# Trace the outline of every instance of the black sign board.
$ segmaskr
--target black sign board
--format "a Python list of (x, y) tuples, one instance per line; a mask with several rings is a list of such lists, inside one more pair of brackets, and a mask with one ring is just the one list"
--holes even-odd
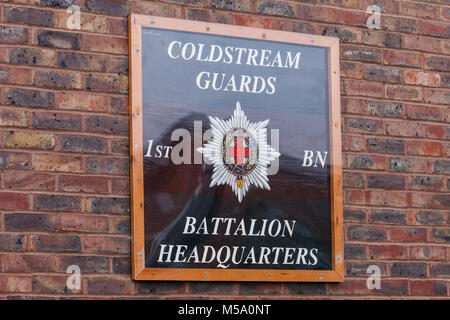
[(343, 254), (338, 39), (276, 31), (136, 15), (130, 15), (131, 96), (131, 144), (133, 239), (133, 276), (138, 280), (306, 281), (343, 281)]

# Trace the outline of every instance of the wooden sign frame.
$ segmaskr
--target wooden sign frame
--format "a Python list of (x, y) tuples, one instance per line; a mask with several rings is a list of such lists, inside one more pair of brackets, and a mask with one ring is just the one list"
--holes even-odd
[[(342, 174), (340, 94), (339, 38), (319, 36), (229, 25), (131, 14), (129, 18), (130, 91), (130, 157), (131, 189), (132, 229), (132, 277), (136, 280), (174, 280), (247, 281), (336, 282), (342, 282), (344, 278), (343, 251)], [(291, 43), (329, 48), (328, 53), (329, 68), (328, 77), (329, 84), (330, 128), (331, 191), (332, 247), (332, 270), (305, 270), (219, 269), (145, 268), (144, 231), (143, 151), (142, 112), (142, 52), (141, 33), (142, 27), (148, 27), (236, 37)]]

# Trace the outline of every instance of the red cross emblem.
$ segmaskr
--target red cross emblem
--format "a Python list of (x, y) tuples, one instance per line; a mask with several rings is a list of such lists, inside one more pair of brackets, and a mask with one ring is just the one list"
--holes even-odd
[(229, 148), (228, 151), (230, 156), (234, 157), (235, 161), (235, 164), (244, 164), (244, 157), (248, 157), (249, 155), (249, 148), (244, 146), (242, 137), (234, 137), (234, 147)]

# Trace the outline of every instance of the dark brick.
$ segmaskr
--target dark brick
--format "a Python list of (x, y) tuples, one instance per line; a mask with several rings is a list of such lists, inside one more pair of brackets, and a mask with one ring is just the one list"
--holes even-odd
[(130, 1), (126, 0), (86, 0), (84, 4), (84, 8), (88, 11), (93, 12), (109, 14), (113, 15), (126, 16), (130, 13), (130, 9), (131, 5)]
[(128, 99), (121, 98), (115, 97), (111, 97), (111, 111), (114, 113), (119, 113), (128, 114), (129, 112), (129, 108)]
[(113, 73), (117, 73), (120, 75), (128, 75), (128, 73), (129, 63), (128, 58), (123, 58), (120, 57), (116, 58), (110, 58), (108, 68), (108, 72)]
[(437, 160), (434, 162), (434, 166), (433, 173), (444, 174), (450, 174), (450, 161), (446, 160)]
[(369, 66), (365, 66), (364, 69), (364, 78), (368, 80), (378, 81), (392, 83), (400, 83), (401, 81), (401, 74), (399, 70), (390, 68), (389, 67)]
[(12, 105), (32, 107), (53, 108), (55, 107), (55, 97), (53, 92), (42, 91), (26, 89), (18, 88), (12, 88), (7, 91), (5, 98), (5, 104)]
[(95, 213), (103, 213), (124, 214), (130, 214), (130, 198), (102, 197), (91, 197), (87, 199), (87, 211)]
[(38, 71), (34, 73), (33, 84), (36, 86), (53, 88), (64, 89), (73, 89), (80, 88), (80, 84), (77, 78), (76, 74), (72, 73), (55, 71)]
[(406, 262), (404, 263), (396, 262), (392, 264), (391, 269), (391, 277), (395, 277), (421, 278), (426, 277), (426, 264), (424, 263), (420, 263)]
[(347, 118), (345, 123), (347, 127), (369, 132), (377, 132), (380, 128), (379, 122), (371, 119), (359, 118)]
[(69, 290), (67, 286), (66, 287), (67, 281), (67, 276), (55, 275), (34, 275), (32, 279), (32, 290), (34, 293), (57, 294), (63, 294), (72, 293), (72, 290)]
[(268, 283), (270, 282), (262, 283), (255, 283), (251, 282), (253, 283), (241, 283), (239, 287), (239, 294), (242, 295), (278, 295), (280, 294), (282, 289), (281, 287), (281, 283)]
[(317, 34), (319, 33), (316, 27), (316, 26), (306, 22), (301, 22), (293, 21), (292, 24), (292, 30), (290, 31), (294, 32), (310, 34)]
[(33, 113), (33, 125), (35, 128), (50, 129), (56, 129), (77, 130), (81, 130), (82, 126), (81, 121), (81, 116), (72, 114), (65, 114), (46, 112), (42, 112), (38, 113)]
[(370, 156), (364, 155), (356, 155), (351, 162), (349, 167), (352, 169), (369, 169), (373, 166), (373, 162)]
[(115, 139), (111, 141), (111, 145), (112, 153), (115, 154), (119, 154), (128, 155), (129, 153), (129, 140), (127, 139)]
[(21, 251), (25, 250), (24, 246), (25, 240), (25, 235), (15, 234), (6, 234), (2, 233), (1, 235), (0, 233), (0, 251), (14, 252)]
[(426, 65), (429, 69), (441, 71), (445, 71), (449, 72), (450, 70), (450, 58), (438, 56), (430, 56), (426, 61)]
[(409, 177), (410, 181), (410, 189), (415, 190), (438, 190), (442, 189), (443, 185), (443, 180), (441, 177), (429, 176), (415, 176), (413, 177)]
[(408, 286), (408, 281), (394, 280), (382, 280), (380, 289), (375, 292), (379, 294), (392, 295), (405, 295), (409, 293)]
[(344, 217), (344, 221), (364, 222), (366, 219), (366, 214), (363, 210), (353, 209), (344, 209), (343, 213)]
[(446, 243), (450, 243), (450, 230), (449, 228), (443, 229), (437, 229), (437, 228), (432, 230), (433, 237), (437, 239), (442, 242)]
[(332, 26), (324, 26), (322, 31), (322, 35), (331, 37), (335, 37), (339, 38), (341, 42), (349, 42), (351, 43), (357, 41), (357, 34), (352, 31), (348, 29)]
[(115, 273), (119, 273), (130, 274), (131, 272), (131, 259), (130, 259), (127, 257), (114, 257), (112, 260), (112, 264), (113, 272)]
[(30, 8), (10, 8), (8, 7), (4, 9), (4, 16), (5, 22), (21, 24), (34, 25), (42, 26), (47, 27), (54, 27), (54, 11), (45, 10)]
[(192, 293), (199, 294), (203, 294), (207, 293), (212, 294), (219, 294), (223, 295), (225, 294), (230, 295), (234, 293), (235, 289), (235, 283), (229, 282), (215, 282), (211, 283), (205, 282), (191, 282), (189, 283), (190, 287), (190, 292)]
[(389, 210), (385, 209), (387, 210), (372, 210), (370, 214), (370, 218), (371, 222), (376, 222), (392, 224), (406, 224), (406, 214), (403, 212), (396, 210)]
[[(349, 262), (345, 264), (346, 270), (346, 274), (347, 276), (358, 277), (367, 277), (371, 275), (371, 273), (367, 271), (370, 265), (371, 266), (375, 264), (373, 262), (369, 263), (351, 262)], [(379, 268), (380, 266), (381, 275), (385, 275), (386, 273), (386, 265), (383, 263), (377, 262), (376, 264)]]
[(130, 234), (131, 232), (131, 222), (129, 218), (127, 217), (125, 218), (119, 218), (113, 219), (112, 224), (111, 222), (112, 227), (112, 231), (113, 233), (122, 234)]
[(436, 277), (450, 277), (450, 263), (441, 263), (443, 264), (439, 264), (431, 266), (430, 272), (431, 276)]
[(185, 285), (183, 282), (167, 281), (160, 281), (156, 282), (150, 281), (144, 282), (138, 282), (136, 288), (137, 293), (146, 294), (156, 294), (185, 293)]
[(61, 256), (58, 258), (59, 262), (58, 266), (60, 272), (66, 272), (67, 268), (72, 265), (78, 265), (82, 274), (85, 273), (109, 273), (109, 258), (102, 256), (79, 256), (67, 255), (65, 256)]
[(386, 47), (400, 49), (402, 46), (402, 39), (401, 34), (389, 33), (384, 33), (383, 45)]
[(342, 52), (341, 57), (344, 59), (360, 61), (369, 62), (381, 62), (381, 58), (382, 54), (380, 50), (372, 48), (355, 46), (347, 46), (349, 45), (342, 47)]
[(30, 168), (30, 155), (31, 154), (18, 152), (0, 151), (0, 169), (21, 169), (25, 170)]
[(415, 19), (401, 18), (393, 16), (386, 16), (383, 20), (383, 30), (393, 31), (398, 32), (402, 32), (412, 34), (417, 34), (419, 31), (419, 25), (418, 20)]
[(63, 151), (89, 152), (94, 153), (107, 153), (107, 142), (104, 138), (88, 136), (64, 135), (58, 137), (59, 149)]
[(263, 14), (278, 15), (292, 17), (296, 16), (294, 11), (290, 5), (286, 3), (274, 2), (270, 1), (260, 2), (258, 9), (258, 12)]
[(34, 247), (37, 251), (56, 252), (81, 252), (81, 241), (79, 236), (69, 235), (32, 235), (31, 238)]
[(58, 65), (63, 68), (83, 70), (101, 72), (106, 72), (107, 57), (102, 55), (97, 55), (80, 53), (72, 52), (58, 52)]
[(89, 74), (86, 78), (86, 83), (85, 87), (87, 90), (94, 91), (110, 92), (114, 93), (121, 92), (127, 92), (127, 87), (124, 87), (123, 79), (117, 75), (93, 74)]
[(401, 103), (388, 102), (380, 101), (369, 101), (368, 106), (369, 113), (373, 115), (381, 116), (396, 117), (400, 117), (402, 114), (402, 109), (403, 107)]
[(87, 116), (85, 119), (85, 127), (86, 131), (98, 132), (105, 133), (113, 133), (117, 134), (124, 133), (128, 134), (129, 130), (128, 121), (130, 120), (126, 119), (119, 119), (115, 117), (105, 116)]
[(401, 176), (383, 175), (369, 175), (368, 178), (368, 186), (369, 188), (373, 188), (389, 190), (398, 190), (405, 189), (405, 178)]
[(111, 157), (103, 158), (90, 157), (86, 159), (86, 171), (89, 173), (104, 173), (108, 174), (129, 175), (129, 158), (115, 158)]
[(60, 48), (66, 49), (79, 50), (81, 46), (81, 35), (73, 33), (56, 31), (43, 30), (39, 30), (37, 36), (39, 45), (47, 47)]
[(372, 227), (362, 226), (349, 226), (348, 229), (348, 238), (354, 240), (366, 240), (370, 241), (379, 240), (386, 240), (387, 238), (386, 230), (383, 228)]
[(81, 0), (39, 0), (39, 5), (42, 6), (56, 8), (67, 8), (73, 5), (80, 5)]
[(40, 214), (32, 213), (34, 214), (22, 213), (11, 213), (5, 214), (4, 221), (5, 230), (25, 230), (29, 231), (32, 230), (37, 231), (41, 231), (56, 230), (56, 226), (55, 221), (53, 215), (45, 214)]
[(99, 277), (97, 278), (90, 278), (88, 284), (88, 293), (94, 295), (117, 294), (129, 294), (133, 293), (134, 289), (134, 282), (130, 279), (122, 279), (107, 277)]
[(28, 41), (28, 29), (22, 28), (24, 27), (6, 26), (0, 26), (0, 43), (15, 44), (26, 44)]
[(55, 195), (36, 194), (34, 197), (34, 208), (38, 210), (49, 211), (79, 211), (81, 208), (81, 200), (78, 196)]
[(326, 287), (324, 283), (287, 283), (287, 288), (290, 294), (298, 295), (325, 295), (326, 293)]
[(388, 139), (376, 138), (368, 138), (366, 139), (368, 147), (368, 148), (370, 152), (381, 153), (396, 154), (400, 154), (404, 153), (404, 142), (401, 140)]
[(16, 47), (11, 49), (9, 53), (9, 63), (22, 64), (36, 65), (49, 66), (53, 66), (54, 61), (54, 52), (50, 52), (49, 49), (25, 48), (20, 48)]
[(391, 158), (389, 160), (389, 171), (396, 172), (410, 172), (414, 167), (413, 161), (411, 159)]

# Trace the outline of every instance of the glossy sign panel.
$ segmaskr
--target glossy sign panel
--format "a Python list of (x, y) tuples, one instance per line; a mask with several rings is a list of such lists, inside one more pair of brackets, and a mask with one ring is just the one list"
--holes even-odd
[(131, 68), (132, 170), (134, 279), (300, 281), (315, 277), (317, 281), (341, 281), (340, 264), (342, 257), (341, 229), (339, 218), (342, 214), (340, 183), (340, 151), (333, 147), (336, 138), (332, 124), (336, 117), (334, 93), (332, 47), (336, 39), (318, 37), (316, 46), (302, 38), (290, 42), (283, 32), (271, 34), (265, 30), (240, 28), (225, 30), (219, 25), (131, 15)]

